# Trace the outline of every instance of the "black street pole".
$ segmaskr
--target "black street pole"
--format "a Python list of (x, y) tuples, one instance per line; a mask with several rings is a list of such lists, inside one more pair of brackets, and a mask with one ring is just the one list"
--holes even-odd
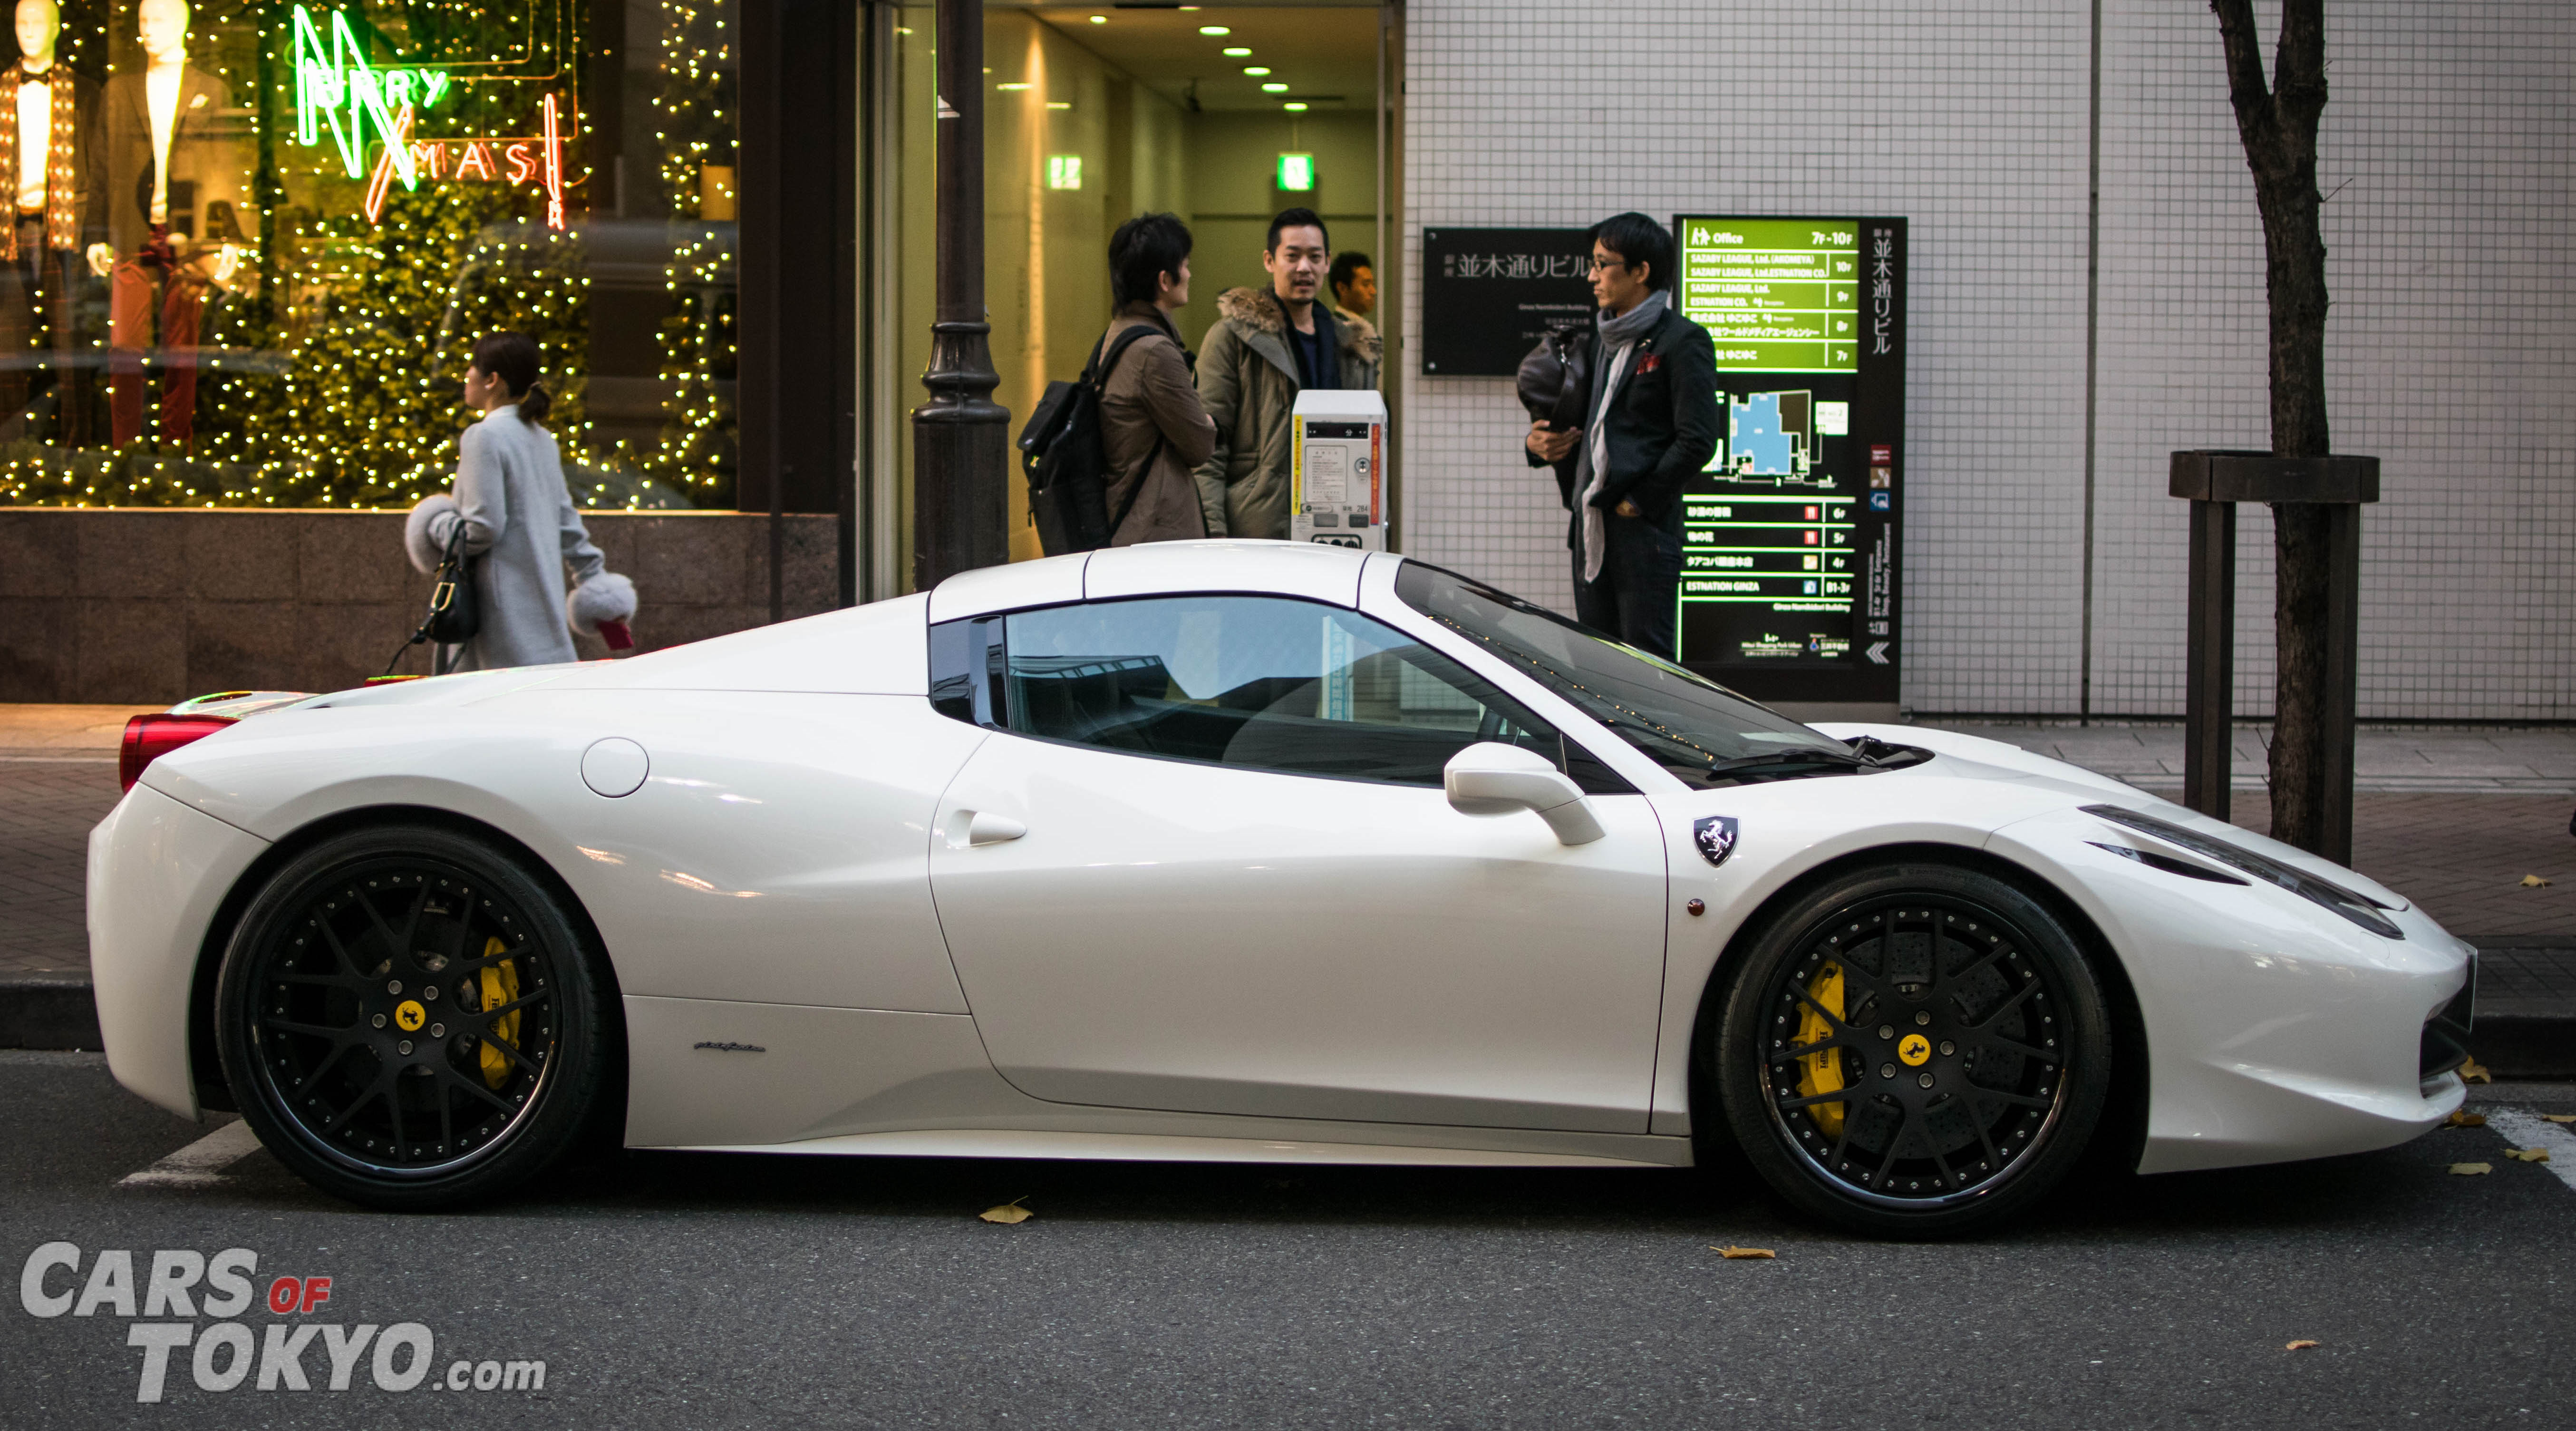
[(937, 0), (936, 15), (938, 107), (936, 162), (936, 310), (932, 356), (923, 380), (930, 399), (913, 412), (915, 497), (914, 588), (927, 591), (953, 573), (1007, 562), (1008, 412), (990, 399), (999, 379), (990, 358), (984, 288), (982, 0)]

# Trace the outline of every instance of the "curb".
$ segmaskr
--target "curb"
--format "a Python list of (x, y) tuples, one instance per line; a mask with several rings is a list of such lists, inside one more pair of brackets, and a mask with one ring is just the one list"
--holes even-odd
[(90, 978), (86, 973), (66, 971), (0, 975), (0, 1048), (98, 1051), (103, 1047)]

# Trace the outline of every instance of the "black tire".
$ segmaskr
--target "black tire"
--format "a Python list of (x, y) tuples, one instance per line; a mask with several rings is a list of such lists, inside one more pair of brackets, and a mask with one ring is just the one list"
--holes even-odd
[(599, 1098), (607, 1049), (596, 953), (562, 897), (509, 854), (467, 835), (433, 825), (384, 825), (328, 837), (278, 870), (248, 907), (225, 952), (214, 1004), (218, 1056), (244, 1116), (269, 1152), (310, 1183), (348, 1201), (390, 1210), (430, 1210), (483, 1201), (539, 1173), (576, 1142)]
[(1857, 870), (1829, 880), (1768, 917), (1732, 971), (1708, 1039), (1709, 1079), (1743, 1155), (1773, 1190), (1805, 1214), (1876, 1236), (1939, 1237), (1989, 1228), (2021, 1216), (2077, 1165), (2101, 1118), (2111, 1081), (2113, 1039), (2101, 980), (2078, 942), (2040, 901), (2002, 879), (1957, 866), (1906, 862)]

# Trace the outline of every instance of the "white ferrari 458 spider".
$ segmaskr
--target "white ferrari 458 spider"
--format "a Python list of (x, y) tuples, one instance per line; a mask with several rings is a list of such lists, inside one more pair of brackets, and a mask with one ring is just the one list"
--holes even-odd
[(610, 663), (492, 671), (312, 697), (208, 698), (128, 730), (127, 796), (91, 837), (88, 920), (110, 1067), (127, 1088), (182, 1114), (237, 1107), (273, 1155), (324, 1190), (377, 1207), (430, 1208), (488, 1196), (537, 1172), (594, 1126), (639, 1149), (1564, 1167), (1683, 1166), (1732, 1146), (1791, 1204), (1876, 1233), (1929, 1235), (2013, 1218), (2091, 1153), (2149, 1173), (2362, 1152), (2414, 1138), (2457, 1108), (2475, 952), (2395, 893), (2328, 862), (2006, 744), (1906, 726), (1810, 728), (1478, 582), (1405, 558), (1308, 545), (1208, 542), (1131, 547), (970, 572), (931, 591)]

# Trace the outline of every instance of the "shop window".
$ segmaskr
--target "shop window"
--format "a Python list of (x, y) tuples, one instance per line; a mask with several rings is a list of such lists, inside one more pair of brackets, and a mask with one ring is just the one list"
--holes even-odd
[(737, 25), (733, 0), (410, 0), (340, 9), (236, 0), (67, 0), (58, 13), (33, 0), (18, 9), (20, 57), (0, 96), (0, 180), (14, 181), (18, 209), (0, 240), (0, 504), (402, 507), (452, 482), (465, 356), (484, 333), (515, 328), (539, 343), (569, 484), (590, 507), (730, 507), (735, 470)]

